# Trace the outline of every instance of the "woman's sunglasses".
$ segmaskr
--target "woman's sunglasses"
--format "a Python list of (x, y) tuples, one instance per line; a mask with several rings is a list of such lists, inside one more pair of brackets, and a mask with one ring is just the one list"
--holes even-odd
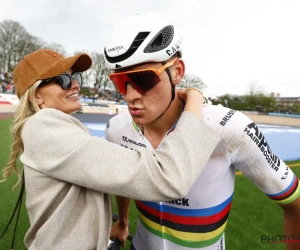
[(82, 73), (78, 72), (77, 72), (72, 75), (70, 75), (66, 73), (64, 73), (58, 76), (43, 80), (39, 86), (37, 87), (41, 87), (46, 84), (52, 81), (58, 82), (61, 86), (62, 88), (66, 90), (71, 89), (72, 85), (72, 79), (74, 79), (81, 87), (82, 83)]
[(137, 91), (143, 94), (144, 93), (148, 91), (160, 82), (161, 80), (159, 76), (165, 69), (173, 65), (177, 59), (178, 58), (176, 58), (157, 69), (149, 68), (147, 69), (135, 70), (117, 73), (113, 73), (109, 75), (110, 80), (113, 82), (116, 88), (121, 94), (125, 95), (127, 91), (127, 84), (131, 84)]

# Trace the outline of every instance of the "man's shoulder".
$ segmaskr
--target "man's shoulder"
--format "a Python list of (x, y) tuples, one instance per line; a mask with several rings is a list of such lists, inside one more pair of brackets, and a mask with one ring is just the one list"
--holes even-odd
[(203, 117), (205, 122), (211, 124), (219, 124), (220, 121), (226, 116), (228, 116), (228, 114), (234, 114), (238, 111), (219, 105), (208, 105), (203, 107)]
[(129, 112), (125, 111), (111, 118), (108, 122), (106, 128), (106, 132), (109, 132), (118, 131), (123, 128), (127, 127), (128, 125), (132, 124), (132, 118)]
[(219, 134), (223, 136), (230, 132), (231, 133), (241, 133), (245, 128), (248, 124), (252, 122), (248, 117), (241, 112), (236, 110), (221, 106), (222, 105), (209, 105), (203, 108), (203, 119), (206, 124), (207, 124), (215, 131)]
[(231, 110), (232, 110), (232, 109), (225, 107), (221, 105), (204, 105), (203, 108), (204, 111), (207, 112), (212, 112), (214, 115), (214, 113), (218, 113), (223, 114), (221, 113), (226, 113)]
[(127, 124), (132, 122), (132, 118), (129, 112), (127, 111), (125, 111), (113, 117), (109, 120), (109, 123), (114, 126), (118, 125), (119, 124)]

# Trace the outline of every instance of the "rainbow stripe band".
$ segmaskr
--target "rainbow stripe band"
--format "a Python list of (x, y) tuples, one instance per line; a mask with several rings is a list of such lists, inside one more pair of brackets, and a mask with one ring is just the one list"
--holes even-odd
[(226, 226), (232, 200), (232, 194), (226, 201), (216, 206), (203, 209), (184, 209), (157, 203), (150, 202), (136, 201), (136, 205), (137, 207), (139, 220), (147, 230), (161, 238), (166, 239), (178, 245), (179, 245), (191, 248), (200, 248), (209, 246), (217, 242), (222, 236)]
[(300, 195), (300, 190), (299, 181), (295, 174), (293, 174), (293, 179), (291, 183), (286, 189), (279, 193), (275, 194), (267, 194), (269, 198), (270, 198), (276, 202), (276, 203), (281, 205), (290, 203), (297, 199)]
[[(140, 221), (144, 226), (147, 230), (161, 238), (166, 239), (178, 245), (187, 247), (192, 248), (200, 248), (207, 247), (217, 242), (222, 236), (226, 226), (227, 220), (224, 224), (220, 229), (220, 230), (215, 232), (216, 236), (211, 238), (205, 237), (208, 235), (202, 234), (195, 234), (194, 237), (186, 238), (187, 234), (182, 234), (182, 232), (171, 230), (163, 226), (152, 224), (148, 221), (140, 217), (141, 216), (138, 211), (138, 214)], [(178, 235), (182, 235), (184, 237), (179, 238)]]

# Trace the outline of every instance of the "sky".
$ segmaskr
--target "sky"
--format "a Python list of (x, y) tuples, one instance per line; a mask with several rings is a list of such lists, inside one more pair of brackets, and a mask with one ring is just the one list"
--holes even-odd
[(183, 39), (183, 57), (186, 67), (186, 73), (195, 74), (201, 78), (207, 87), (204, 91), (207, 95), (219, 96), (224, 94), (243, 95), (249, 93), (251, 83), (260, 87), (265, 94), (278, 93), (283, 97), (300, 97), (300, 0), (147, 0), (34, 0), (0, 0), (0, 22), (7, 19), (19, 22), (30, 34), (38, 37), (45, 41), (61, 44), (70, 55), (75, 52), (82, 51), (89, 53), (93, 51), (103, 53), (105, 43), (111, 29), (128, 15), (145, 12), (155, 11), (167, 16), (182, 33)]

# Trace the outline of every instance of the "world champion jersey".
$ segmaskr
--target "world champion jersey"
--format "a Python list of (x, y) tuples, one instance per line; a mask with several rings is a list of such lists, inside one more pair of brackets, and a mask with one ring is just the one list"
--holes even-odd
[[(234, 190), (235, 173), (237, 168), (270, 198), (279, 204), (286, 204), (292, 202), (300, 195), (300, 191), (298, 179), (285, 163), (273, 153), (261, 131), (249, 118), (240, 112), (220, 106), (208, 105), (203, 108), (203, 119), (215, 132), (221, 136), (221, 140), (215, 149), (203, 171), (186, 196), (180, 199), (159, 202), (135, 201), (138, 213), (138, 221), (137, 230), (133, 239), (133, 244), (137, 250), (172, 250), (176, 249), (185, 250), (195, 249), (208, 250), (225, 250), (225, 240), (224, 233), (230, 211)], [(141, 133), (128, 112), (125, 112), (112, 118), (107, 125), (106, 132), (106, 139), (130, 149), (134, 149), (138, 147), (143, 147), (154, 150), (150, 143)], [(171, 129), (166, 136), (172, 131)]]

